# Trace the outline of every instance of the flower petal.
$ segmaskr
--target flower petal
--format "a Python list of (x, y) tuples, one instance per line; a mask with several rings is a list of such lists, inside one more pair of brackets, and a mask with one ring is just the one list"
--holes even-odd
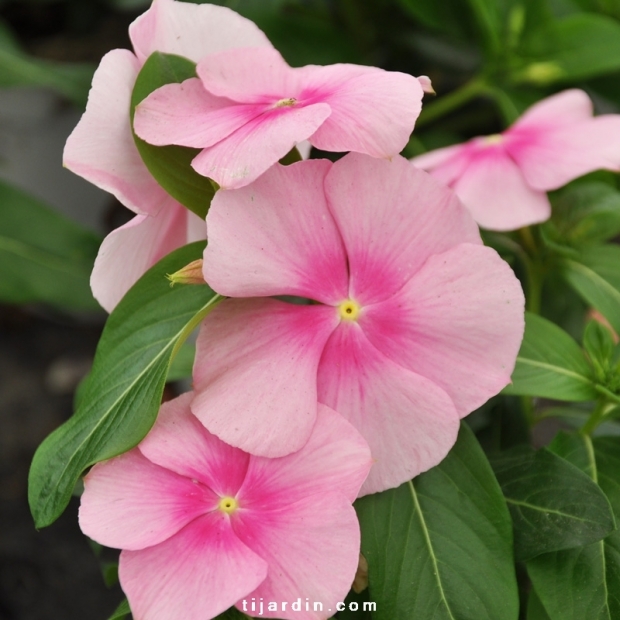
[(471, 159), (468, 167), (454, 185), (454, 189), (479, 225), (483, 228), (491, 230), (504, 231), (514, 230), (532, 224), (545, 221), (551, 216), (551, 206), (545, 193), (531, 188), (514, 162), (501, 146), (490, 146), (481, 150)]
[(120, 456), (94, 466), (85, 478), (85, 489), (82, 496), (79, 514), (80, 527), (85, 534), (103, 545), (118, 548), (136, 550), (155, 545), (169, 538), (194, 519), (217, 506), (218, 498), (210, 489), (156, 465), (148, 460), (136, 449)]
[(330, 491), (340, 492), (353, 503), (372, 463), (369, 447), (360, 434), (339, 413), (320, 403), (316, 423), (308, 441), (298, 452), (276, 459), (257, 457), (251, 458), (243, 486), (239, 492), (239, 502), (249, 509), (282, 507), (312, 495), (320, 495)]
[(222, 140), (251, 120), (263, 112), (262, 106), (235, 105), (229, 100), (213, 96), (204, 89), (199, 79), (193, 78), (180, 83), (168, 84), (154, 91), (136, 107), (134, 126), (137, 135), (149, 143), (158, 146), (172, 144), (200, 148), (208, 147)]
[[(264, 617), (281, 618), (285, 620), (325, 620), (336, 612), (336, 603), (344, 600), (350, 588), (358, 565), (360, 537), (357, 518), (349, 500), (339, 494), (330, 491), (302, 499), (280, 510), (262, 511), (238, 511), (239, 518), (233, 520), (233, 526), (240, 539), (269, 564), (268, 578), (250, 594), (243, 598), (277, 602), (280, 608), (283, 601), (288, 603), (286, 610), (274, 611), (264, 610)], [(291, 605), (300, 599), (300, 611), (295, 610)], [(314, 602), (322, 603), (322, 610), (314, 610)], [(310, 609), (306, 611), (306, 600)], [(240, 601), (236, 606), (243, 608)]]
[(431, 255), (444, 251), (462, 242), (481, 243), (477, 227), (467, 211), (453, 193), (425, 172), (417, 169), (405, 159), (399, 156), (390, 161), (380, 160), (357, 154), (349, 154), (335, 163), (327, 175), (325, 183), (328, 204), (344, 240), (350, 268), (350, 296), (363, 305), (388, 298), (403, 286)]
[(374, 464), (360, 494), (372, 493), (395, 487), (439, 463), (455, 442), (459, 425), (458, 416), (453, 403), (444, 390), (430, 380), (403, 368), (384, 356), (368, 340), (359, 325), (352, 322), (343, 322), (334, 332), (327, 343), (319, 368), (318, 379), (319, 401), (335, 409), (357, 428), (370, 446)]
[(194, 395), (189, 392), (163, 404), (154, 426), (139, 446), (140, 451), (152, 462), (187, 478), (197, 480), (211, 489), (220, 496), (236, 495), (244, 480), (248, 467), (249, 455), (226, 444), (207, 431), (191, 412), (190, 405)]
[(248, 122), (225, 139), (211, 147), (205, 149), (194, 158), (192, 165), (197, 172), (214, 180), (224, 189), (232, 189), (242, 187), (252, 182), (283, 157), (298, 143), (309, 138), (331, 113), (328, 104), (318, 103), (304, 107), (282, 107), (268, 111)]
[(190, 220), (195, 227), (194, 220), (202, 221), (189, 212), (170, 197), (167, 202), (157, 215), (153, 216), (138, 215), (124, 225), (110, 233), (104, 240), (99, 250), (91, 276), (91, 286), (94, 296), (106, 311), (111, 312), (129, 289), (145, 272), (164, 256), (188, 242), (188, 228)]
[(218, 97), (224, 97), (240, 103), (262, 103), (273, 104), (283, 99), (298, 98), (301, 88), (299, 71), (293, 69), (287, 64), (278, 51), (270, 47), (254, 48), (245, 47), (207, 56), (197, 64), (197, 73), (207, 91)]
[(391, 360), (429, 379), (450, 395), (461, 417), (473, 411), (509, 383), (523, 334), (524, 324), (524, 297), (519, 283), (511, 269), (492, 249), (475, 245), (463, 244), (430, 259), (402, 290), (390, 300), (365, 309), (360, 322), (370, 341)]
[(63, 161), (65, 167), (112, 194), (126, 206), (137, 213), (155, 214), (170, 200), (169, 196), (156, 182), (143, 163), (135, 145), (130, 124), (129, 113), (131, 93), (141, 65), (134, 55), (126, 50), (113, 50), (104, 56), (94, 76), (86, 110), (80, 121), (69, 137), (64, 150)]
[(315, 422), (317, 409), (316, 380), (317, 365), (325, 342), (338, 322), (337, 313), (333, 308), (324, 306), (301, 306), (268, 299), (227, 300), (218, 305), (203, 321), (198, 338), (194, 375), (196, 397), (191, 406), (193, 412), (208, 430), (227, 443), (253, 454), (271, 457), (283, 456), (301, 448), (308, 439)]
[(230, 192), (218, 192), (213, 200), (208, 216), (209, 243), (205, 251), (203, 269), (205, 278), (213, 289), (226, 296), (243, 297), (280, 295), (286, 294), (306, 297), (326, 303), (338, 303), (347, 296), (348, 280), (346, 256), (340, 236), (326, 203), (324, 188), (324, 179), (331, 165), (327, 160), (313, 160), (287, 166), (274, 166), (251, 186)]
[(593, 107), (591, 99), (583, 90), (575, 89), (569, 89), (541, 100), (526, 110), (504, 135), (509, 135), (514, 131), (520, 131), (526, 129), (534, 129), (538, 131), (547, 131), (557, 128), (571, 126), (591, 118), (593, 114)]
[(206, 55), (237, 47), (272, 46), (265, 35), (254, 23), (225, 7), (203, 4), (199, 5), (171, 0), (154, 0), (150, 8), (133, 22), (129, 29), (130, 38), (140, 62), (144, 63), (151, 54), (156, 51), (183, 56), (197, 62)]
[(229, 516), (219, 510), (195, 520), (174, 536), (158, 545), (139, 551), (123, 551), (120, 556), (119, 577), (122, 588), (127, 596), (134, 617), (144, 620), (203, 620), (217, 616), (257, 587), (267, 577), (267, 563), (241, 542), (231, 529)]
[(418, 80), (410, 75), (398, 72), (390, 72), (377, 68), (343, 64), (337, 64), (324, 67), (307, 67), (304, 76), (304, 89), (301, 98), (328, 103), (332, 113), (310, 138), (310, 142), (317, 148), (328, 151), (353, 151), (377, 157), (390, 157), (399, 153), (406, 146), (422, 106), (423, 89)]
[(615, 140), (610, 140), (610, 136), (620, 135), (620, 115), (604, 115), (558, 129), (552, 130), (544, 129), (512, 134), (506, 145), (507, 150), (520, 167), (524, 177), (530, 186), (540, 191), (547, 191), (559, 188), (572, 180), (590, 172), (601, 169), (620, 171), (620, 148)]
[(465, 143), (437, 149), (410, 159), (409, 161), (415, 166), (431, 173), (433, 177), (439, 180), (445, 184), (450, 185), (461, 176), (469, 164), (471, 148), (471, 143)]

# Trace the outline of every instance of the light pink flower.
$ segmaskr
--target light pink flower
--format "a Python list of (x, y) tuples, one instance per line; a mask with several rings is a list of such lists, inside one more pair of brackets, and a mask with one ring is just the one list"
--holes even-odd
[[(476, 224), (453, 192), (397, 155), (391, 162), (351, 153), (334, 164), (324, 160), (312, 160), (285, 167), (277, 165), (248, 187), (216, 194), (207, 219), (209, 243), (204, 255), (204, 278), (220, 294), (240, 298), (223, 301), (204, 321), (198, 338), (194, 377), (196, 396), (191, 409), (211, 432), (230, 444), (263, 456), (279, 456), (301, 448), (313, 428), (318, 400), (342, 413), (369, 442), (375, 463), (362, 492), (375, 492), (398, 485), (441, 461), (455, 441), (460, 419), (508, 384), (523, 333), (523, 292), (511, 269), (493, 250), (482, 245)], [(315, 300), (315, 305), (297, 305), (265, 297), (288, 294)]]
[(169, 84), (154, 92), (137, 107), (134, 125), (137, 134), (148, 142), (157, 145), (174, 144), (203, 149), (191, 163), (196, 171), (214, 180), (223, 188), (237, 188), (249, 184), (280, 159), (298, 143), (307, 139), (315, 147), (329, 151), (354, 151), (381, 158), (388, 158), (399, 153), (405, 146), (421, 109), (423, 86), (430, 87), (429, 78), (423, 78), (423, 84), (411, 75), (369, 67), (346, 64), (290, 68), (276, 50), (263, 47), (229, 50), (203, 58), (197, 65), (198, 77), (179, 84)]
[(64, 166), (112, 194), (122, 203), (138, 215), (127, 224), (111, 233), (103, 243), (91, 279), (93, 294), (105, 309), (110, 312), (134, 282), (162, 256), (188, 242), (205, 237), (204, 222), (184, 208), (160, 187), (144, 165), (134, 143), (129, 116), (131, 93), (141, 67), (152, 52), (159, 51), (185, 56), (196, 61), (204, 56), (233, 47), (270, 45), (264, 34), (251, 22), (226, 8), (212, 5), (197, 5), (171, 0), (154, 0), (153, 6), (130, 25), (130, 36), (135, 52), (119, 49), (109, 52), (103, 59), (95, 74), (85, 114), (67, 141), (64, 154)]
[(475, 138), (466, 143), (432, 151), (411, 160), (416, 166), (426, 170), (454, 189), (480, 226), (491, 230), (506, 231), (545, 221), (551, 216), (551, 208), (546, 192), (560, 187), (580, 176), (598, 169), (620, 170), (620, 140), (609, 137), (620, 135), (620, 115), (604, 115), (592, 118), (592, 103), (585, 92), (573, 88), (540, 101), (527, 110), (514, 125), (501, 134)]
[(78, 520), (85, 534), (104, 545), (121, 549), (119, 577), (135, 618), (142, 620), (209, 620), (244, 598), (277, 602), (309, 599), (323, 604), (323, 611), (290, 611), (264, 612), (265, 617), (317, 620), (332, 617), (336, 602), (344, 600), (354, 578), (359, 558), (359, 528), (352, 503), (371, 465), (369, 448), (354, 428), (328, 407), (321, 406), (308, 443), (298, 452), (276, 460), (253, 456), (227, 445), (206, 431), (189, 410), (191, 392), (163, 405), (154, 428), (135, 450), (94, 466), (86, 478)]

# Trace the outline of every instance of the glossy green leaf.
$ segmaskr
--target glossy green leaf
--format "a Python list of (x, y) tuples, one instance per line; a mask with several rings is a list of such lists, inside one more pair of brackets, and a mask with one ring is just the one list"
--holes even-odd
[(535, 451), (528, 446), (522, 446), (493, 457), (491, 463), (506, 499), (512, 517), (514, 529), (515, 555), (518, 560), (527, 560), (544, 553), (586, 545), (602, 539), (615, 528), (615, 521), (607, 497), (592, 480), (575, 466), (545, 449)]
[(189, 342), (186, 342), (181, 346), (168, 371), (167, 381), (176, 381), (192, 377), (192, 372), (196, 349), (195, 345)]
[(19, 304), (36, 302), (47, 303), (60, 308), (73, 309), (99, 309), (90, 291), (89, 279), (100, 242), (99, 237), (62, 216), (35, 198), (5, 183), (0, 181), (0, 301)]
[(466, 425), (462, 425), (457, 442), (446, 458), (437, 466), (395, 489), (364, 497), (356, 502), (362, 533), (362, 552), (369, 562), (369, 599), (378, 605), (372, 615), (373, 620), (466, 620), (516, 620), (518, 616), (517, 588), (512, 555), (512, 536), (509, 514), (490, 466), (472, 432)]
[[(620, 533), (616, 530), (603, 540), (583, 547), (542, 555), (527, 563), (527, 569), (538, 595), (548, 614), (549, 620), (613, 620), (620, 617)], [(578, 467), (603, 489), (610, 501), (617, 520), (620, 518), (620, 487), (618, 479), (620, 468), (620, 437), (592, 439), (578, 434), (560, 433), (550, 446), (552, 450)]]
[(124, 620), (131, 612), (129, 605), (127, 600), (125, 598), (119, 605), (113, 613), (107, 620)]
[(578, 344), (565, 332), (553, 323), (531, 313), (526, 313), (526, 325), (524, 337), (512, 377), (512, 384), (503, 389), (504, 394), (537, 396), (569, 401), (582, 401), (595, 399), (597, 395), (593, 381), (593, 372)]
[(41, 445), (34, 456), (29, 478), (29, 501), (37, 527), (49, 525), (62, 513), (81, 474), (88, 466), (130, 450), (145, 436), (155, 421), (171, 360), (187, 336), (220, 298), (207, 286), (171, 286), (166, 276), (201, 256), (204, 242), (198, 242), (177, 250), (160, 261), (133, 286), (109, 317), (98, 347), (93, 365), (77, 413), (48, 437)]
[(536, 38), (531, 41), (527, 51), (528, 55), (549, 66), (558, 68), (554, 75), (549, 72), (550, 82), (569, 81), (580, 80), (620, 70), (620, 23), (614, 19), (600, 15), (581, 13), (551, 22), (546, 28), (541, 30)]
[(589, 304), (601, 312), (611, 324), (616, 332), (620, 334), (620, 246), (608, 244), (601, 246), (596, 246), (584, 249), (581, 253), (578, 260), (566, 259), (563, 264), (563, 275), (568, 282), (581, 297)]
[[(172, 197), (202, 218), (205, 217), (216, 189), (215, 184), (209, 179), (197, 173), (191, 166), (191, 162), (201, 150), (172, 145), (168, 146), (152, 146), (134, 135), (134, 139), (141, 157), (149, 171), (158, 182)], [(131, 116), (132, 120), (136, 106), (152, 92), (163, 85), (171, 83), (179, 83), (196, 76), (194, 63), (183, 57), (155, 52), (146, 61), (136, 80), (131, 98)]]
[(5, 24), (0, 21), (0, 88), (19, 86), (35, 86), (49, 88), (81, 107), (85, 106), (94, 70), (94, 66), (88, 63), (63, 63), (35, 58), (23, 51)]

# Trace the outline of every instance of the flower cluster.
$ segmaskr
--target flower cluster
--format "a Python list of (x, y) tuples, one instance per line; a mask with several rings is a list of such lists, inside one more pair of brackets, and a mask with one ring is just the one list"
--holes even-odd
[[(134, 51), (112, 50), (96, 71), (86, 113), (67, 142), (64, 165), (113, 194), (137, 216), (104, 239), (92, 276), (94, 296), (110, 312), (137, 279), (163, 256), (193, 240), (209, 238), (201, 267), (205, 282), (225, 299), (200, 324), (191, 391), (163, 405), (155, 426), (136, 449), (95, 466), (86, 477), (79, 521), (84, 532), (100, 543), (121, 549), (120, 580), (136, 619), (206, 620), (251, 596), (276, 601), (306, 598), (321, 602), (321, 610), (279, 613), (270, 617), (325, 619), (348, 592), (358, 563), (360, 533), (352, 503), (358, 496), (394, 488), (441, 462), (455, 442), (460, 420), (508, 385), (523, 333), (523, 291), (510, 266), (481, 242), (478, 226), (505, 231), (548, 218), (550, 208), (545, 192), (591, 170), (620, 168), (620, 153), (603, 138), (619, 124), (616, 116), (592, 118), (589, 99), (580, 91), (568, 91), (535, 105), (506, 132), (407, 160), (400, 156), (421, 110), (423, 93), (432, 89), (427, 78), (347, 64), (290, 68), (256, 25), (224, 7), (158, 0), (129, 29)], [(199, 149), (190, 166), (219, 186), (204, 222), (170, 196), (143, 163), (135, 139), (157, 146), (174, 145)], [(181, 56), (196, 63), (196, 77), (155, 89), (130, 115), (132, 90), (143, 65), (154, 51)], [(277, 163), (305, 141), (323, 151), (351, 151), (334, 163), (324, 159)]]

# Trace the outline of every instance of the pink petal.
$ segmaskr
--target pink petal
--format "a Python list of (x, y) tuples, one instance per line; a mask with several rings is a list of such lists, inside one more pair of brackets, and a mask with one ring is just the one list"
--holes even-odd
[(396, 364), (381, 353), (369, 342), (358, 324), (344, 321), (329, 339), (320, 363), (318, 378), (319, 400), (338, 411), (358, 429), (370, 446), (374, 464), (360, 494), (372, 493), (395, 487), (439, 463), (445, 456), (456, 440), (459, 424), (454, 404), (444, 390), (430, 380)]
[(469, 163), (471, 155), (470, 143), (466, 143), (437, 149), (413, 158), (409, 160), (413, 165), (429, 172), (437, 179), (446, 185), (450, 185), (462, 175)]
[(332, 113), (310, 138), (310, 142), (319, 149), (330, 151), (354, 151), (377, 157), (390, 157), (400, 152), (406, 145), (421, 110), (423, 93), (422, 87), (416, 78), (408, 74), (386, 71), (372, 67), (360, 67), (353, 65), (339, 64), (323, 67), (312, 67), (313, 71), (306, 72), (302, 97), (310, 101), (321, 101), (329, 104)]
[(191, 147), (202, 148), (210, 146), (224, 139), (251, 120), (263, 113), (263, 107), (243, 105), (235, 105), (229, 100), (213, 96), (204, 89), (200, 80), (193, 78), (178, 84), (168, 84), (156, 90), (137, 106), (134, 121), (135, 133), (150, 144), (159, 145), (173, 144)]
[(511, 269), (492, 249), (475, 245), (463, 244), (430, 259), (402, 290), (390, 300), (364, 309), (359, 322), (371, 342), (391, 360), (429, 379), (450, 395), (460, 416), (466, 415), (497, 393), (509, 383), (524, 330), (524, 297), (519, 283)]
[(254, 182), (251, 186), (230, 192), (218, 192), (213, 200), (207, 220), (209, 243), (204, 254), (204, 275), (210, 286), (223, 295), (237, 297), (267, 296), (287, 294), (311, 298), (326, 303), (338, 303), (347, 297), (348, 279), (346, 258), (341, 238), (326, 203), (324, 188), (324, 179), (331, 165), (327, 160), (311, 160), (284, 167), (276, 165)]
[(328, 104), (318, 103), (304, 107), (284, 107), (273, 109), (250, 121), (221, 142), (204, 150), (193, 160), (192, 165), (197, 172), (214, 180), (224, 189), (233, 189), (248, 185), (284, 156), (298, 143), (309, 138), (331, 113)]
[[(239, 518), (233, 521), (233, 526), (240, 539), (268, 563), (269, 567), (267, 578), (252, 592), (243, 598), (249, 602), (253, 599), (267, 601), (288, 602), (287, 608), (276, 612), (264, 610), (264, 617), (298, 620), (324, 620), (335, 614), (337, 602), (343, 601), (351, 586), (359, 560), (359, 527), (355, 512), (348, 499), (339, 494), (330, 491), (302, 499), (282, 509), (267, 511), (238, 511)], [(301, 611), (292, 610), (292, 603), (301, 598)], [(322, 603), (323, 611), (314, 611), (314, 602)], [(310, 610), (306, 611), (305, 600), (309, 601)], [(236, 606), (242, 610), (242, 600)]]
[(112, 194), (127, 207), (138, 213), (156, 214), (169, 200), (168, 194), (157, 184), (144, 165), (136, 148), (130, 126), (129, 113), (131, 93), (140, 67), (138, 60), (128, 50), (113, 50), (104, 56), (94, 76), (86, 110), (80, 121), (67, 140), (63, 157), (65, 167)]
[(228, 8), (206, 4), (199, 5), (171, 0), (155, 0), (150, 8), (133, 22), (129, 29), (130, 38), (141, 64), (155, 51), (183, 56), (197, 62), (206, 55), (237, 47), (272, 46), (265, 35), (253, 23)]
[(363, 305), (388, 298), (402, 287), (431, 255), (444, 251), (462, 242), (481, 243), (477, 227), (467, 211), (453, 193), (426, 173), (417, 169), (402, 157), (395, 157), (392, 161), (378, 160), (363, 155), (349, 154), (334, 164), (326, 177), (325, 185), (328, 204), (344, 240), (350, 268), (350, 296)]
[(517, 165), (504, 150), (503, 145), (482, 148), (472, 158), (466, 170), (454, 185), (454, 189), (479, 225), (484, 229), (503, 231), (513, 230), (547, 220), (551, 214), (550, 204), (545, 193), (532, 189), (527, 183)]
[(337, 412), (324, 405), (319, 405), (316, 423), (308, 441), (300, 450), (287, 456), (275, 459), (252, 456), (244, 483), (238, 494), (239, 502), (248, 509), (269, 509), (280, 508), (312, 495), (322, 495), (331, 491), (338, 492), (354, 502), (372, 464), (370, 451), (366, 442), (356, 430)]
[(546, 130), (563, 127), (567, 128), (575, 124), (591, 118), (593, 113), (592, 101), (584, 91), (577, 89), (569, 89), (544, 99), (531, 106), (514, 124), (504, 135), (509, 135), (514, 131), (520, 131), (525, 129)]
[(617, 140), (611, 140), (610, 136), (620, 135), (620, 115), (604, 115), (558, 129), (544, 129), (512, 134), (505, 147), (520, 167), (523, 175), (531, 187), (540, 191), (546, 191), (556, 189), (578, 177), (598, 169), (620, 170), (620, 148)]
[(339, 321), (335, 308), (320, 305), (300, 306), (269, 299), (248, 299), (244, 300), (227, 300), (218, 305), (203, 321), (198, 338), (194, 375), (196, 395), (191, 408), (207, 429), (229, 444), (256, 455), (272, 457), (284, 456), (301, 448), (308, 439), (315, 422), (317, 409), (316, 380), (317, 367), (324, 344)]
[(268, 47), (250, 48), (246, 47), (209, 55), (201, 60), (197, 66), (197, 73), (207, 91), (218, 97), (225, 97), (237, 102), (254, 104), (259, 103), (274, 104), (283, 99), (299, 98), (301, 86), (299, 72), (289, 67), (277, 50)]
[(190, 411), (190, 403), (195, 395), (189, 392), (163, 404), (160, 411), (155, 425), (139, 446), (140, 451), (152, 462), (187, 478), (196, 480), (210, 488), (220, 496), (235, 496), (243, 482), (248, 468), (249, 456), (241, 451), (226, 444), (208, 432)]
[(100, 248), (91, 277), (91, 285), (94, 296), (107, 311), (111, 312), (129, 289), (145, 272), (164, 256), (188, 242), (188, 222), (195, 226), (194, 220), (200, 220), (168, 196), (167, 202), (157, 215), (153, 216), (138, 215), (124, 225), (115, 230), (105, 238)]
[(134, 617), (143, 620), (203, 620), (217, 616), (256, 588), (267, 577), (267, 563), (241, 542), (231, 529), (229, 516), (219, 510), (195, 520), (174, 536), (158, 545), (139, 551), (123, 551), (120, 556), (119, 575), (122, 588), (127, 596)]
[(151, 463), (136, 449), (125, 454), (94, 466), (85, 479), (85, 490), (82, 496), (79, 515), (80, 527), (85, 534), (105, 546), (136, 550), (158, 544), (176, 534), (179, 530), (199, 516), (217, 507), (218, 497), (208, 488)]

